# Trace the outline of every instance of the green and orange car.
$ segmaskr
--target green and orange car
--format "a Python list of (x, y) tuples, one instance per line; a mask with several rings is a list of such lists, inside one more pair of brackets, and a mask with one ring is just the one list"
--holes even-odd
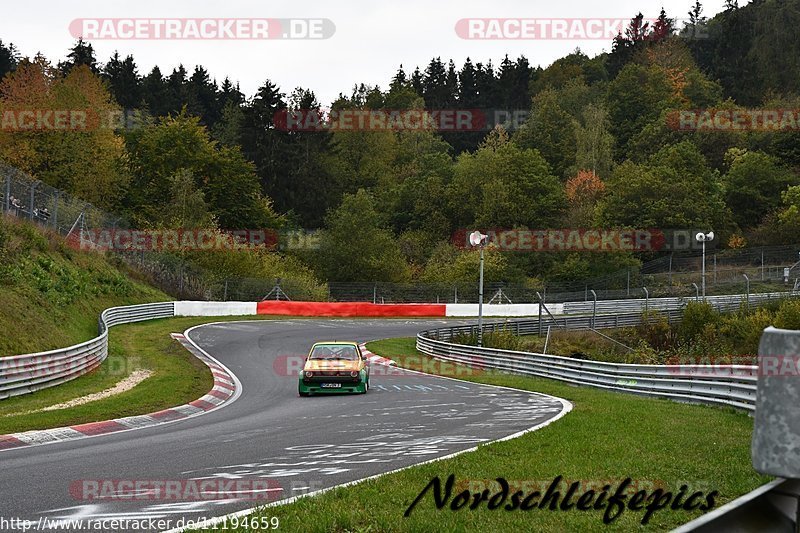
[(307, 357), (302, 371), (299, 377), (299, 396), (306, 396), (319, 393), (358, 393), (365, 394), (369, 388), (369, 366), (357, 343), (333, 341), (335, 342), (320, 342), (313, 345)]

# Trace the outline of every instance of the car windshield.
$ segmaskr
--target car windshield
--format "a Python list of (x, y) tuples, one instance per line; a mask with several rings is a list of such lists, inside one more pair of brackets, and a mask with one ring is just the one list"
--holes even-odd
[(322, 344), (314, 347), (309, 358), (316, 360), (358, 360), (358, 355), (357, 350), (355, 346), (351, 345)]

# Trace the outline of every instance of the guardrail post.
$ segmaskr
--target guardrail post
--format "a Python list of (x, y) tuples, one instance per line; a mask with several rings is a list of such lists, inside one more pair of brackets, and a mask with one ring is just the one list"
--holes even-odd
[(597, 306), (597, 296), (596, 291), (593, 289), (590, 291), (593, 296), (593, 304), (592, 319), (591, 323), (592, 325), (592, 329), (595, 329), (596, 316)]
[(699, 288), (697, 284), (696, 283), (692, 283), (692, 285), (695, 289), (696, 293), (696, 301), (699, 301)]
[(224, 284), (224, 288), (223, 301), (227, 301), (228, 287), (228, 280), (226, 279)]
[(645, 294), (645, 313), (648, 313), (649, 309), (649, 292), (647, 288), (643, 286), (643, 290)]

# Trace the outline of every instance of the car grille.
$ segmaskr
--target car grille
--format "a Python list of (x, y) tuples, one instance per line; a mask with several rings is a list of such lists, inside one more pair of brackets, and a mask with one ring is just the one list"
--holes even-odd
[(333, 371), (326, 370), (324, 371), (314, 371), (315, 376), (316, 375), (323, 376), (348, 376), (349, 378), (351, 371), (347, 370), (348, 371), (339, 371), (331, 370)]
[(303, 381), (308, 383), (313, 382), (358, 382), (361, 376), (351, 377), (348, 372), (341, 372), (329, 371), (324, 373), (317, 372), (316, 371), (312, 377), (303, 376)]

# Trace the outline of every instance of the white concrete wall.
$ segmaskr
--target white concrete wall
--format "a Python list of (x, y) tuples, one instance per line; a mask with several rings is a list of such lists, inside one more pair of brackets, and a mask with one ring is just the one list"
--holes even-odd
[(175, 301), (175, 316), (215, 316), (238, 315), (257, 315), (257, 302), (219, 302), (197, 301)]
[[(515, 317), (528, 316), (538, 316), (539, 310), (539, 304), (483, 304), (483, 315), (491, 317), (502, 317), (511, 316)], [(446, 316), (455, 317), (474, 317), (478, 316), (478, 304), (446, 304)], [(563, 304), (546, 304), (546, 307), (553, 315), (562, 314), (563, 310)], [(542, 312), (545, 317), (547, 313), (543, 308)]]

